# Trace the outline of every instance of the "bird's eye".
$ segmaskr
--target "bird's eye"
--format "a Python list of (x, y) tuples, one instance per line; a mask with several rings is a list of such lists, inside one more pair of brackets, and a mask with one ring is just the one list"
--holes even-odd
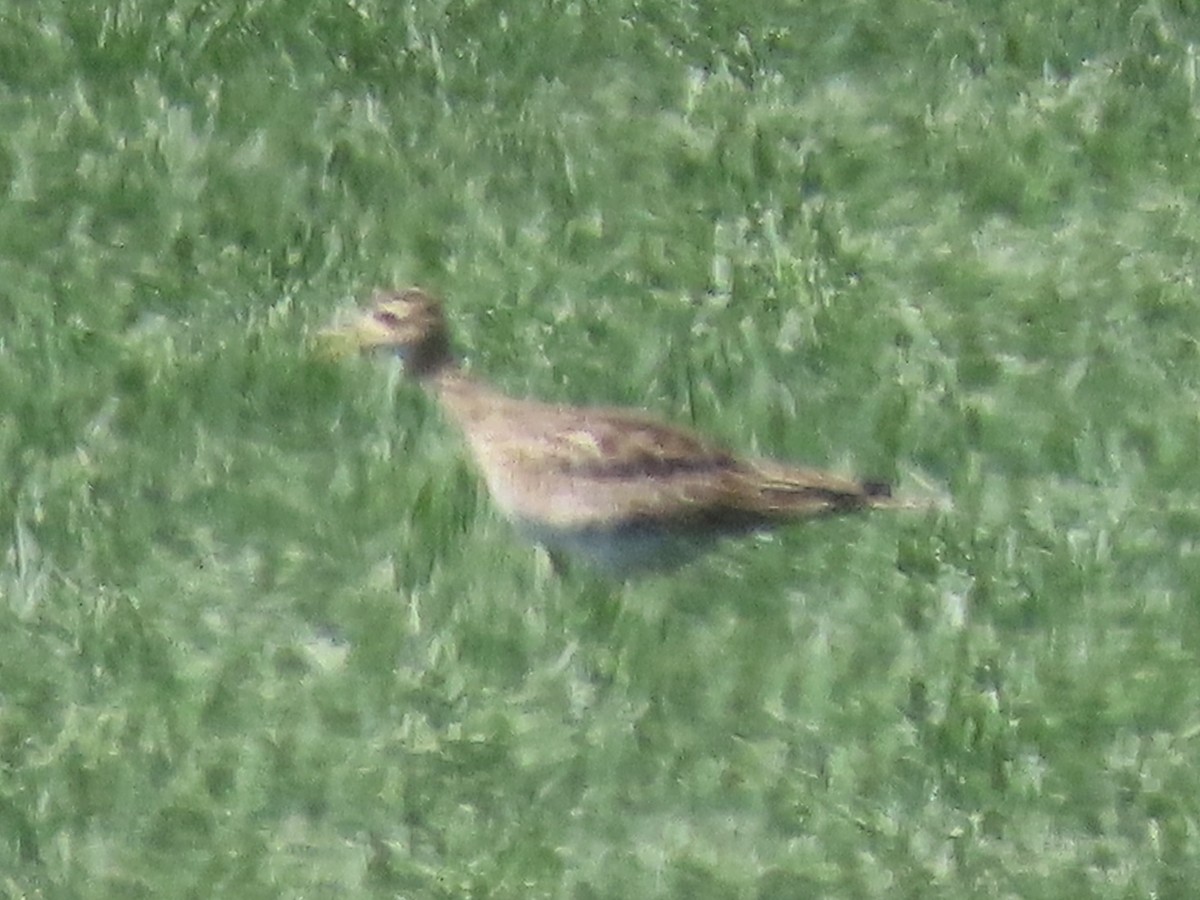
[(393, 312), (385, 310), (376, 311), (375, 317), (380, 323), (389, 328), (396, 328), (401, 324), (402, 320), (400, 316)]

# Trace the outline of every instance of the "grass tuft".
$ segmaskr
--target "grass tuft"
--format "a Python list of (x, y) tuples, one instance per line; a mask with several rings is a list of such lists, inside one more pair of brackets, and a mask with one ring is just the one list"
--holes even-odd
[[(1197, 880), (1197, 496), (1197, 148), (1196, 27), (1181, 3), (1012, 3), (985, 15), (967, 3), (531, 4), (236, 3), (123, 0), (116, 3), (12, 4), (0, 11), (0, 874), (0, 895), (18, 897), (287, 896), (408, 897), (1183, 896)], [(581, 571), (560, 578), (495, 515), (450, 435), (420, 396), (366, 361), (322, 358), (312, 339), (337, 307), (393, 282), (441, 291), (470, 364), (513, 391), (553, 399), (640, 405), (744, 449), (945, 489), (946, 511), (813, 524), (729, 547), (689, 571), (616, 589)]]

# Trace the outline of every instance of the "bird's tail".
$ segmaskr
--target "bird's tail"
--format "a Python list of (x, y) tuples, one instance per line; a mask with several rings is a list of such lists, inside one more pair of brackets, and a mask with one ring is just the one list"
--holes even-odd
[(759, 513), (782, 518), (798, 518), (873, 509), (907, 510), (918, 511), (945, 508), (947, 504), (930, 491), (895, 493), (890, 483), (878, 480), (858, 480), (818, 470), (766, 462), (756, 465), (756, 488), (746, 494)]

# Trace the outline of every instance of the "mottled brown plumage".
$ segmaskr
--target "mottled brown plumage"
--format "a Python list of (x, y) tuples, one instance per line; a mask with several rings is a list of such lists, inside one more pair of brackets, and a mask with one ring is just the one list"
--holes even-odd
[(642, 569), (669, 567), (685, 561), (720, 537), (745, 533), (815, 516), (897, 504), (886, 486), (768, 460), (740, 458), (689, 430), (665, 425), (637, 411), (552, 404), (510, 397), (463, 373), (453, 355), (441, 304), (419, 289), (376, 292), (371, 304), (350, 322), (326, 332), (326, 336), (361, 350), (387, 350), (402, 357), (407, 372), (420, 382), (462, 432), (496, 506), (534, 538), (552, 549), (580, 554), (605, 569), (623, 574)]

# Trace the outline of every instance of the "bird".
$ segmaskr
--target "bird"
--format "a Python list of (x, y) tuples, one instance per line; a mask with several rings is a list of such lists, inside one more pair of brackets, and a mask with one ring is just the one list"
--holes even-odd
[(510, 396), (467, 372), (454, 352), (443, 302), (419, 287), (376, 290), (368, 304), (337, 320), (319, 334), (324, 345), (337, 356), (349, 351), (398, 355), (406, 375), (420, 384), (459, 431), (497, 509), (527, 537), (546, 548), (555, 560), (579, 558), (605, 574), (621, 578), (676, 569), (693, 561), (724, 539), (769, 530), (800, 520), (877, 508), (905, 506), (884, 482), (850, 478), (813, 468), (762, 458), (742, 457), (691, 430), (667, 424), (640, 410), (544, 402)]

